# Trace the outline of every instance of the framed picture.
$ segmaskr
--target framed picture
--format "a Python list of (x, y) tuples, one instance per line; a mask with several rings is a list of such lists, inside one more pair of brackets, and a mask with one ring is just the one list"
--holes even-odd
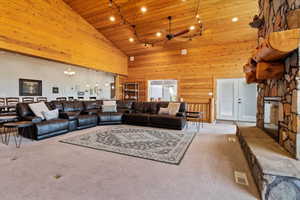
[(53, 87), (52, 90), (53, 95), (54, 94), (58, 94), (59, 92), (59, 88), (57, 87)]
[(19, 96), (42, 96), (42, 81), (40, 80), (21, 79), (19, 79), (19, 80)]

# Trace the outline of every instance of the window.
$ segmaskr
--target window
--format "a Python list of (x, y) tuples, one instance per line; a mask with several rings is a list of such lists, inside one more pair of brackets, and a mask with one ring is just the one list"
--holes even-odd
[(148, 84), (149, 88), (148, 94), (148, 100), (151, 101), (177, 101), (177, 80), (150, 80)]

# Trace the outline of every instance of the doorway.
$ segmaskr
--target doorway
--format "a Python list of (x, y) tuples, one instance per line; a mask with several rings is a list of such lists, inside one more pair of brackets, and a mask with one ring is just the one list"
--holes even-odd
[(257, 97), (257, 84), (247, 84), (244, 79), (217, 79), (217, 120), (228, 120), (239, 121), (256, 122)]

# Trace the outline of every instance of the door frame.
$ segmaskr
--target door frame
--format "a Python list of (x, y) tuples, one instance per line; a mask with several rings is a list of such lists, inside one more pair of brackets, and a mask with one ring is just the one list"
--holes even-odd
[[(228, 77), (224, 78), (220, 77), (214, 77), (215, 89), (215, 90), (214, 94), (216, 98), (215, 99), (215, 106), (216, 110), (215, 115), (215, 119), (218, 120), (239, 121), (239, 106), (238, 104), (234, 105), (234, 109), (238, 111), (234, 114), (234, 115), (233, 119), (220, 119), (219, 116), (219, 100), (220, 102), (219, 93), (218, 80), (234, 79), (237, 83), (238, 82), (241, 80), (245, 81), (245, 78), (241, 77)], [(238, 91), (239, 90), (238, 86), (235, 86), (234, 90)], [(235, 96), (234, 98), (238, 98), (238, 94), (237, 97)], [(257, 94), (256, 92), (256, 96), (257, 98)]]
[[(220, 119), (220, 108), (219, 103), (220, 99), (219, 96), (219, 92), (218, 81), (221, 80), (227, 80), (231, 79), (230, 80), (234, 79), (234, 82), (238, 81), (239, 80), (244, 78), (218, 78), (216, 80), (216, 95), (215, 93), (216, 99), (216, 120), (221, 120), (236, 121), (238, 119), (238, 115), (235, 112), (236, 109), (238, 109), (234, 102), (233, 103), (233, 110), (234, 108), (233, 114), (233, 118), (231, 119), (227, 118), (229, 119)], [(235, 93), (235, 92), (237, 89), (234, 83), (233, 93)], [(233, 98), (235, 99), (236, 97), (234, 96)]]

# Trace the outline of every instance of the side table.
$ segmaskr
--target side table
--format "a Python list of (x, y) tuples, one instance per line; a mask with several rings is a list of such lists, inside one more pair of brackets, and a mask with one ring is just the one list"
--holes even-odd
[[(6, 144), (8, 145), (10, 137), (10, 133), (11, 134), (15, 132), (14, 137), (15, 143), (17, 148), (20, 148), (25, 128), (29, 128), (29, 127), (33, 126), (33, 123), (29, 121), (18, 121), (20, 122), (16, 122), (6, 123), (3, 125), (5, 130), (4, 132), (6, 139), (7, 137)], [(20, 130), (22, 131), (20, 135)]]
[(7, 134), (5, 134), (4, 130), (1, 128), (3, 128), (3, 124), (5, 123), (14, 122), (18, 121), (18, 116), (14, 115), (0, 115), (0, 133), (1, 139), (4, 144), (6, 144), (8, 139)]
[[(197, 127), (198, 133), (200, 129), (200, 124), (202, 124), (202, 129), (203, 127), (203, 123), (204, 125), (203, 118), (204, 112), (197, 112), (187, 111), (186, 113), (186, 117), (189, 122), (189, 119), (194, 119)], [(188, 122), (187, 124), (187, 129), (188, 127)]]

